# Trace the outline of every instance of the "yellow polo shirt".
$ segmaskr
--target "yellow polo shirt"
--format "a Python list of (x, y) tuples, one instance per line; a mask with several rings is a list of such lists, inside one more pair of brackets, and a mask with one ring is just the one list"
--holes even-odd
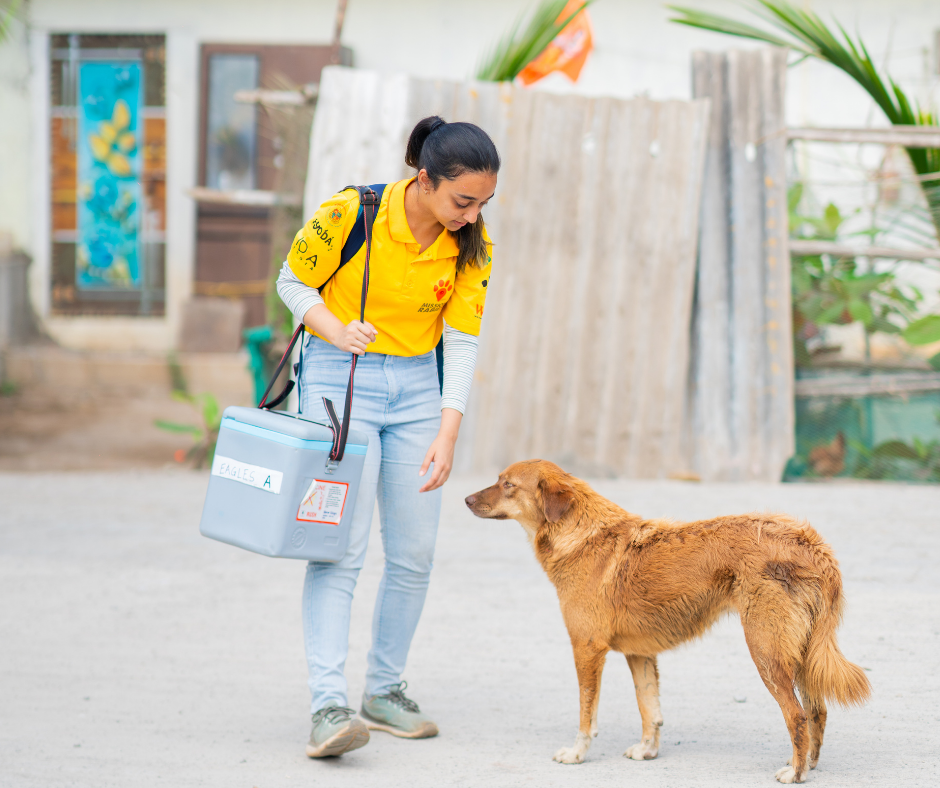
[[(367, 351), (400, 356), (413, 356), (432, 351), (441, 337), (444, 320), (456, 330), (479, 336), (491, 266), (491, 255), (483, 270), (469, 264), (461, 274), (456, 272), (457, 240), (446, 230), (422, 253), (407, 223), (404, 205), (405, 190), (412, 178), (387, 185), (373, 226), (369, 289), (364, 318), (377, 329), (377, 340), (368, 346)], [(290, 268), (301, 281), (312, 287), (320, 288), (326, 307), (345, 324), (359, 319), (362, 282), (366, 247), (364, 243), (357, 254), (338, 271), (342, 248), (357, 219), (359, 196), (354, 190), (346, 190), (326, 201), (296, 235), (288, 257)]]

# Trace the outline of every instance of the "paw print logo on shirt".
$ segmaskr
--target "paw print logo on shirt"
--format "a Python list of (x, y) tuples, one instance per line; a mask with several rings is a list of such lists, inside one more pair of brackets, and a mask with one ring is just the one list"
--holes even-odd
[(452, 285), (449, 280), (440, 279), (436, 284), (432, 285), (432, 289), (434, 290), (438, 303), (452, 290)]

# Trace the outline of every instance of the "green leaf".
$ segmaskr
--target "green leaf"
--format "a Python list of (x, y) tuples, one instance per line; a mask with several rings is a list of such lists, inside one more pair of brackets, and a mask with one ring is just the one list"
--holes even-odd
[(869, 330), (873, 332), (880, 332), (890, 334), (897, 334), (901, 333), (902, 329), (882, 316), (876, 316), (869, 326)]
[(882, 443), (875, 447), (871, 455), (876, 458), (887, 458), (917, 460), (921, 458), (916, 449), (899, 440), (891, 440)]
[(866, 274), (861, 276), (849, 275), (842, 279), (841, 283), (846, 293), (851, 298), (860, 298), (868, 295), (879, 288), (887, 281), (894, 277), (890, 274)]
[(853, 319), (861, 322), (867, 326), (871, 324), (874, 318), (871, 308), (868, 303), (860, 299), (855, 298), (849, 301), (848, 306), (848, 310)]
[(203, 420), (208, 430), (217, 430), (221, 420), (220, 408), (216, 397), (210, 393), (204, 393), (197, 396), (197, 400), (200, 402), (201, 406)]
[(169, 432), (190, 434), (198, 440), (203, 436), (203, 430), (197, 426), (184, 424), (157, 419), (154, 421), (154, 425), (161, 429)]
[[(939, 352), (928, 359), (928, 363), (933, 370), (940, 371), (940, 352)], [(938, 416), (938, 420), (940, 420), (940, 416)]]
[(802, 182), (794, 182), (788, 189), (788, 211), (791, 216), (794, 216), (797, 208), (802, 200), (803, 192), (803, 186)]
[(824, 211), (825, 230), (834, 237), (837, 233), (839, 226), (843, 223), (843, 218), (838, 209), (831, 201), (826, 207)]
[(940, 315), (931, 315), (913, 322), (902, 332), (902, 336), (907, 343), (914, 346), (930, 344), (934, 342), (940, 341)]
[(175, 352), (171, 351), (168, 355), (168, 365), (171, 381), (171, 388), (174, 393), (188, 394), (188, 384), (182, 367)]
[(11, 23), (18, 15), (22, 0), (12, 0), (6, 9), (0, 8), (0, 43), (3, 43), (10, 35)]
[(822, 310), (815, 319), (816, 324), (843, 324), (842, 315), (846, 309), (846, 304), (840, 301), (829, 306)]
[(512, 81), (526, 66), (540, 55), (573, 18), (588, 6), (594, 0), (586, 0), (559, 22), (557, 21), (567, 4), (567, 0), (542, 0), (530, 15), (523, 29), (523, 17), (518, 18), (509, 30), (485, 56), (477, 69), (476, 78), (485, 81)]
[(806, 54), (812, 54), (792, 41), (784, 39), (747, 24), (722, 16), (680, 6), (666, 5), (671, 11), (684, 15), (670, 20), (677, 23), (712, 31), (766, 42), (776, 46), (787, 47)]

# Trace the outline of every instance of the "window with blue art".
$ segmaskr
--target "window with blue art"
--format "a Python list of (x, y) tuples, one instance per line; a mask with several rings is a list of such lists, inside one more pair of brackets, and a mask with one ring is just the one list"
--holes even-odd
[(52, 305), (54, 314), (91, 314), (160, 315), (165, 307), (165, 157), (164, 36), (53, 35), (52, 40)]

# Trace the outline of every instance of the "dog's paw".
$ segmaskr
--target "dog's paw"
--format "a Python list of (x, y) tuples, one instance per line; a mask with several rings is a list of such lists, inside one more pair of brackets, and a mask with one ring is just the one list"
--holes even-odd
[(567, 764), (575, 764), (582, 763), (591, 743), (591, 737), (579, 732), (573, 746), (559, 749), (553, 757), (554, 761)]
[(634, 760), (642, 761), (656, 758), (658, 754), (658, 747), (651, 739), (644, 739), (644, 740), (628, 748), (623, 754), (624, 757)]
[(800, 783), (804, 782), (804, 778), (799, 778), (792, 766), (788, 765), (778, 770), (775, 775), (777, 781), (785, 784)]
[(585, 753), (581, 748), (576, 746), (572, 747), (565, 747), (558, 750), (553, 757), (554, 761), (567, 764), (575, 764), (583, 762)]

